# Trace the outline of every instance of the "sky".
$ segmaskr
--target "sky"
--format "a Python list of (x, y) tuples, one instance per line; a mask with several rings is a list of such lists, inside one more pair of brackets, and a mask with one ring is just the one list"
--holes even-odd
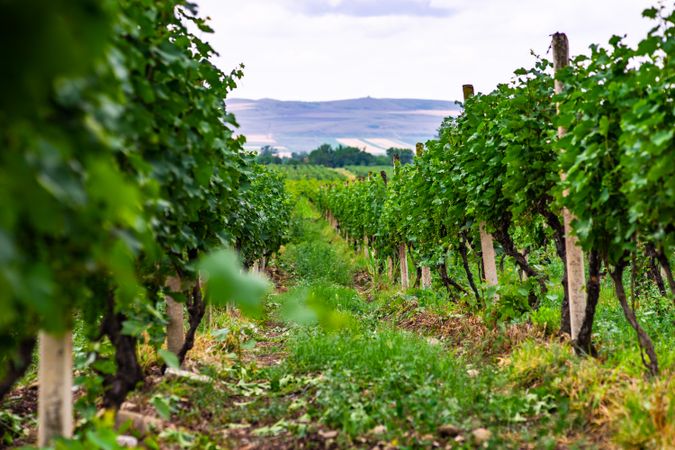
[(588, 46), (593, 43), (605, 44), (612, 35), (626, 35), (629, 43), (637, 43), (653, 25), (640, 12), (653, 4), (655, 0), (312, 0), (196, 0), (202, 16), (210, 17), (215, 34), (201, 34), (220, 53), (215, 64), (228, 72), (240, 63), (245, 63), (245, 77), (231, 96), (238, 98), (316, 101), (366, 97), (460, 100), (462, 84), (473, 84), (478, 92), (489, 92), (499, 83), (510, 81), (514, 69), (535, 63), (530, 51), (542, 56), (549, 56), (550, 35), (558, 31), (568, 33), (572, 55), (588, 52)]

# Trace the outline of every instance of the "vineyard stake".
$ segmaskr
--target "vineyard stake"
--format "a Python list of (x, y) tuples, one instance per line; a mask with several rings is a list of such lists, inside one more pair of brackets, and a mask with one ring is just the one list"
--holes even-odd
[[(422, 289), (431, 289), (431, 268), (427, 266), (422, 266), (421, 270), (422, 280)], [(416, 143), (416, 156), (421, 157), (424, 152), (424, 143)]]
[(73, 396), (72, 392), (73, 378), (72, 331), (67, 331), (64, 335), (57, 336), (41, 331), (39, 335), (38, 398), (38, 447), (47, 447), (53, 439), (60, 437), (71, 438), (73, 431)]
[[(484, 278), (489, 286), (497, 286), (498, 282), (495, 253), (492, 234), (488, 233), (485, 227), (485, 222), (481, 221), (479, 225), (481, 246), (484, 271)], [(473, 85), (463, 85), (463, 92), (465, 102), (474, 95), (474, 90)]]
[[(179, 353), (183, 345), (185, 339), (184, 322), (184, 311), (183, 304), (174, 300), (170, 295), (166, 295), (167, 310), (167, 314), (169, 321), (167, 327), (167, 349), (175, 354)], [(181, 280), (177, 277), (169, 277), (167, 280), (167, 286), (171, 292), (181, 292)]]
[(408, 260), (407, 262), (407, 249), (406, 244), (403, 243), (399, 245), (399, 258), (400, 262), (401, 282), (401, 286), (403, 290), (407, 290), (409, 287)]
[(431, 271), (430, 267), (426, 266), (422, 266), (422, 285), (423, 289), (430, 289), (432, 285), (431, 275)]
[[(565, 237), (566, 260), (568, 275), (568, 283), (571, 337), (574, 342), (577, 338), (585, 317), (586, 303), (584, 257), (577, 238), (572, 232), (571, 224), (576, 217), (565, 207), (563, 213)], [(552, 41), (554, 69), (556, 73), (569, 65), (569, 44), (567, 36), (563, 33), (554, 33)], [(555, 94), (563, 92), (563, 83), (556, 78), (555, 83)], [(557, 131), (559, 139), (566, 135), (566, 128), (559, 127)], [(567, 177), (563, 172), (561, 176), (563, 180)], [(566, 191), (562, 194), (566, 196), (570, 193)], [(556, 106), (559, 111), (559, 105)]]
[(394, 272), (393, 261), (391, 256), (389, 256), (386, 261), (387, 267), (387, 274), (390, 281), (393, 281), (394, 277)]
[[(407, 248), (405, 242), (399, 244), (398, 251), (400, 271), (400, 281), (402, 290), (407, 290), (409, 287), (409, 278), (408, 269), (407, 252)], [(398, 177), (400, 169), (401, 164), (400, 159), (400, 155), (394, 153), (393, 157), (394, 171), (394, 176)]]

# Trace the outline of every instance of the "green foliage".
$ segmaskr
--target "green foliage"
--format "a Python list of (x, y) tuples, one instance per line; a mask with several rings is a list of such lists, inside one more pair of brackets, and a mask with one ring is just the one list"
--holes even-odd
[(247, 272), (243, 272), (235, 254), (230, 251), (222, 250), (208, 256), (201, 261), (199, 268), (207, 283), (206, 294), (210, 302), (215, 305), (233, 304), (239, 307), (247, 315), (259, 315), (262, 307), (262, 299), (264, 295), (270, 288), (269, 282), (264, 278), (256, 274), (251, 274)]
[[(494, 239), (500, 268), (498, 293), (478, 285), (477, 301), (464, 299), (486, 310), (487, 316), (504, 322), (526, 316), (548, 299), (549, 293), (565, 276), (565, 240), (562, 216), (563, 205), (576, 216), (572, 226), (585, 250), (598, 254), (610, 271), (633, 264), (633, 296), (650, 289), (658, 269), (654, 257), (660, 255), (661, 264), (666, 270), (675, 245), (673, 224), (675, 139), (673, 131), (673, 50), (675, 43), (675, 12), (664, 5), (644, 13), (656, 23), (634, 49), (617, 37), (612, 38), (608, 49), (592, 45), (590, 55), (578, 57), (569, 68), (556, 75), (566, 89), (555, 96), (551, 62), (537, 57), (534, 67), (517, 69), (512, 80), (487, 93), (467, 98), (461, 115), (444, 120), (437, 139), (429, 141), (409, 166), (397, 165), (387, 183), (374, 175), (357, 182), (329, 185), (309, 195), (338, 221), (340, 230), (358, 245), (365, 237), (377, 256), (380, 271), (389, 257), (396, 261), (399, 245), (407, 245), (414, 266), (446, 266), (449, 276), (462, 287), (456, 291), (471, 292), (470, 279), (479, 280), (473, 268), (480, 264), (479, 224), (483, 224)], [(532, 315), (549, 333), (556, 315), (551, 310)], [(558, 140), (558, 127), (568, 128), (568, 135)], [(566, 300), (563, 291), (555, 297)]]
[(278, 149), (268, 146), (261, 147), (256, 160), (262, 164), (290, 166), (301, 166), (314, 165), (335, 168), (340, 168), (349, 166), (364, 167), (384, 166), (391, 167), (393, 155), (399, 155), (404, 163), (411, 163), (414, 153), (408, 149), (401, 149), (391, 148), (386, 151), (386, 155), (374, 155), (362, 149), (354, 147), (339, 145), (335, 148), (329, 144), (324, 144), (308, 153), (292, 153), (290, 157), (278, 157)]
[(647, 16), (653, 16), (659, 22), (635, 48), (628, 47), (619, 37), (612, 37), (609, 48), (591, 46), (591, 56), (577, 59), (569, 70), (560, 77), (568, 89), (559, 97), (561, 113), (558, 123), (569, 128), (569, 134), (559, 142), (559, 147), (565, 150), (561, 159), (562, 166), (568, 177), (558, 190), (569, 189), (570, 195), (561, 200), (576, 216), (575, 229), (583, 247), (596, 249), (611, 263), (618, 263), (629, 253), (637, 251), (637, 241), (649, 242), (671, 255), (674, 244), (673, 219), (675, 215), (675, 174), (672, 162), (675, 158), (675, 137), (672, 125), (675, 119), (672, 105), (675, 62), (671, 56), (675, 45), (675, 13), (664, 6), (648, 11)]
[(288, 229), (291, 212), (291, 199), (285, 190), (283, 177), (273, 171), (261, 166), (252, 166), (248, 183), (240, 188), (239, 195), (239, 207), (234, 209), (229, 219), (228, 227), (223, 230), (229, 232), (240, 255), (246, 265), (251, 266), (255, 260), (264, 257), (268, 258), (289, 240)]
[[(243, 137), (235, 137), (236, 119), (225, 110), (224, 100), (243, 74), (240, 67), (228, 75), (213, 65), (214, 49), (190, 30), (211, 31), (193, 3), (182, 0), (144, 2), (84, 0), (72, 2), (48, 2), (35, 10), (12, 2), (0, 7), (4, 33), (15, 31), (27, 39), (7, 52), (18, 52), (10, 71), (3, 72), (3, 96), (0, 106), (0, 140), (4, 146), (0, 158), (0, 253), (0, 359), (4, 365), (14, 357), (18, 344), (41, 329), (55, 333), (71, 328), (76, 314), (84, 319), (90, 339), (102, 340), (100, 329), (104, 318), (119, 314), (119, 329), (105, 332), (137, 336), (150, 329), (155, 347), (163, 342), (161, 307), (166, 277), (179, 274), (185, 287), (197, 282), (197, 261), (210, 254), (203, 264), (210, 276), (208, 289), (220, 301), (240, 302), (248, 312), (264, 292), (264, 283), (240, 275), (238, 262), (220, 251), (225, 247), (237, 248), (246, 264), (277, 251), (286, 241), (291, 206), (281, 177), (257, 165), (242, 148)], [(38, 25), (40, 31), (27, 36), (25, 31)], [(101, 365), (111, 354), (99, 354)], [(243, 295), (224, 298), (234, 290)], [(30, 18), (33, 24), (19, 29)]]
[(282, 164), (283, 160), (277, 154), (278, 150), (270, 146), (266, 145), (261, 148), (258, 152), (256, 159), (258, 163), (266, 165), (275, 164)]
[(376, 240), (376, 245), (390, 245), (386, 241), (377, 239), (379, 230), (379, 223), (386, 191), (383, 181), (380, 176), (372, 174), (360, 182), (354, 182), (343, 184), (333, 184), (325, 186), (322, 190), (308, 192), (309, 196), (323, 209), (329, 210), (340, 222), (340, 229), (357, 239), (361, 239), (366, 235)]
[(551, 335), (557, 332), (559, 328), (561, 319), (560, 316), (561, 315), (560, 308), (556, 306), (540, 306), (540, 308), (532, 312), (530, 317), (533, 324), (543, 329), (547, 335)]
[(12, 445), (17, 438), (23, 437), (26, 433), (23, 426), (21, 417), (8, 411), (0, 411), (0, 443), (8, 447)]

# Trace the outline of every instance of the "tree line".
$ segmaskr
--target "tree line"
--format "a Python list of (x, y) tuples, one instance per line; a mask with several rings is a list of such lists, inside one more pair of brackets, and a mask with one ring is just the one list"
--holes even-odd
[(307, 165), (319, 165), (334, 168), (340, 168), (348, 166), (376, 166), (393, 165), (393, 159), (397, 157), (404, 165), (412, 162), (414, 153), (411, 149), (393, 148), (387, 149), (385, 155), (375, 155), (355, 147), (338, 145), (334, 147), (329, 144), (324, 144), (308, 153), (292, 153), (290, 157), (284, 158), (278, 156), (278, 150), (270, 146), (263, 146), (257, 155), (257, 161), (262, 164)]

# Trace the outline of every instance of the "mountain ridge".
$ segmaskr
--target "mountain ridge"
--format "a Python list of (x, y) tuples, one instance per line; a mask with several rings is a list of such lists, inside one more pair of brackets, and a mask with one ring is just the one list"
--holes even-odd
[(458, 113), (461, 107), (452, 101), (426, 99), (361, 97), (363, 98), (322, 101), (291, 101), (268, 98), (259, 99), (231, 98), (226, 101), (228, 111), (235, 114), (241, 127), (239, 133), (247, 136), (247, 148), (256, 149), (266, 145), (276, 147), (283, 153), (297, 152), (301, 153), (309, 151), (324, 143), (355, 146), (374, 154), (381, 154), (390, 147), (414, 148), (415, 142), (423, 142), (434, 137), (444, 118)]

